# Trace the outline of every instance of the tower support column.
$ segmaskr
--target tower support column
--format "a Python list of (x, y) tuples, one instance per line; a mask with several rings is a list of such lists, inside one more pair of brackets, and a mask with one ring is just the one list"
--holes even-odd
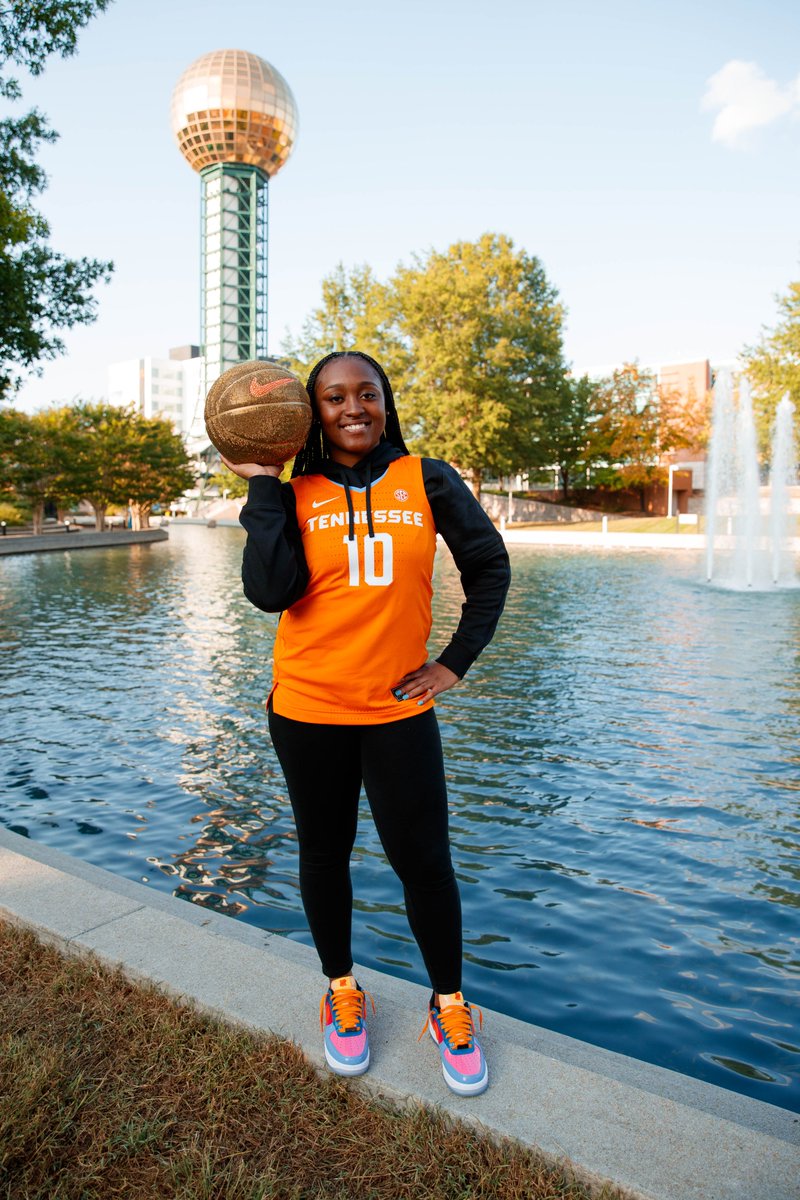
[(203, 351), (205, 358), (205, 390), (226, 370), (237, 363), (267, 357), (268, 175), (259, 168), (250, 164), (218, 163), (202, 169), (201, 236), (201, 322)]

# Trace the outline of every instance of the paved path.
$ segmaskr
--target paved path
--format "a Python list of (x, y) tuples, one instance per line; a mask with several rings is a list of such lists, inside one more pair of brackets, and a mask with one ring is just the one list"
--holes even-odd
[[(446, 1090), (433, 1043), (417, 1041), (429, 994), (421, 987), (358, 966), (358, 979), (377, 997), (378, 1013), (371, 1021), (372, 1067), (355, 1085), (402, 1100), (411, 1097), (538, 1148), (557, 1160), (569, 1160), (584, 1180), (610, 1179), (641, 1200), (800, 1200), (800, 1115), (686, 1077), (486, 1010), (483, 1034), (493, 1082), (483, 1096), (462, 1100)], [(207, 1011), (258, 1030), (269, 1030), (294, 1040), (314, 1063), (323, 1064), (317, 1009), (323, 986), (315, 954), (309, 948), (106, 872), (0, 827), (0, 916), (31, 928), (56, 946), (77, 954), (92, 954)]]

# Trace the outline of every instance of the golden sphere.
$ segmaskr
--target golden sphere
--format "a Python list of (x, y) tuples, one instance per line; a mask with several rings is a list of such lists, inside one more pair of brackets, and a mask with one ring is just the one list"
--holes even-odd
[(257, 166), (269, 176), (275, 175), (286, 162), (293, 149), (298, 129), (297, 105), (287, 82), (271, 64), (254, 54), (242, 50), (226, 49), (210, 52), (195, 60), (182, 74), (173, 92), (171, 113), (173, 130), (182, 154), (196, 172), (215, 163), (239, 163)]

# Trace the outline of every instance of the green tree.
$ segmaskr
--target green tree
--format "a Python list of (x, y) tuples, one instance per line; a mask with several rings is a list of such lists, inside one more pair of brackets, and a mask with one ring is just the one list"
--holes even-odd
[(60, 408), (44, 410), (30, 416), (10, 409), (0, 410), (0, 490), (23, 501), (31, 509), (34, 533), (42, 533), (45, 504), (53, 500), (61, 509), (80, 500), (73, 469), (80, 436), (72, 409)]
[(208, 487), (217, 487), (220, 493), (227, 492), (228, 498), (232, 499), (245, 497), (248, 493), (248, 481), (242, 478), (223, 466), (220, 471), (211, 476), (208, 482)]
[(153, 504), (167, 505), (195, 484), (195, 476), (182, 439), (167, 420), (160, 418), (150, 418), (134, 413), (130, 418), (125, 458), (121, 471), (120, 486), (121, 493), (126, 494), (131, 509), (132, 529), (147, 529)]
[(533, 447), (529, 467), (554, 468), (558, 470), (564, 500), (568, 499), (569, 490), (576, 474), (587, 468), (598, 452), (594, 437), (594, 426), (598, 405), (598, 386), (585, 375), (579, 378), (564, 376), (560, 386), (551, 388), (540, 397), (534, 417)]
[(340, 262), (331, 274), (323, 278), (321, 303), (305, 321), (299, 338), (287, 337), (281, 347), (291, 369), (305, 380), (313, 364), (330, 352), (351, 349), (357, 349), (369, 354), (382, 364), (394, 387), (400, 386), (407, 367), (407, 351), (397, 334), (395, 326), (395, 305), (392, 287), (376, 280), (370, 267), (365, 263), (348, 271)]
[(102, 531), (109, 506), (130, 504), (134, 528), (146, 528), (153, 503), (168, 504), (196, 481), (183, 442), (168, 422), (160, 418), (147, 418), (128, 408), (122, 408), (103, 402), (83, 402), (73, 409), (80, 434), (72, 469), (72, 487), (94, 509), (96, 528)]
[(73, 463), (73, 476), (75, 488), (94, 510), (96, 530), (102, 531), (108, 510), (111, 505), (128, 504), (131, 478), (132, 443), (132, 427), (135, 414), (130, 409), (120, 408), (104, 402), (83, 402), (73, 407), (79, 432), (77, 451)]
[(800, 280), (789, 284), (788, 293), (776, 297), (779, 313), (779, 320), (773, 329), (763, 329), (760, 341), (743, 352), (745, 371), (753, 385), (754, 416), (762, 453), (768, 456), (777, 405), (787, 392), (794, 405), (798, 436), (800, 436)]
[[(39, 144), (57, 139), (43, 114), (34, 108), (22, 116), (0, 118), (0, 293), (4, 298), (0, 310), (0, 399), (9, 397), (18, 388), (26, 371), (41, 372), (40, 361), (55, 358), (65, 349), (58, 331), (93, 322), (96, 316), (96, 301), (90, 292), (94, 284), (110, 277), (112, 263), (84, 258), (73, 260), (49, 248), (50, 225), (32, 206), (33, 198), (44, 190), (47, 181), (44, 171), (34, 160)], [(0, 5), (0, 67), (15, 64), (38, 76), (50, 54), (71, 55), (75, 51), (78, 33), (95, 14), (105, 10), (112, 0), (8, 0)], [(3, 74), (0, 78), (0, 96), (12, 102), (22, 98), (18, 80)]]
[(410, 441), (416, 451), (446, 459), (464, 472), (477, 496), (485, 473), (500, 474), (528, 467), (536, 458), (537, 413), (563, 385), (564, 371), (561, 336), (563, 310), (539, 260), (515, 249), (510, 237), (487, 233), (475, 242), (457, 242), (444, 252), (432, 252), (399, 269), (392, 281), (392, 318), (409, 354), (398, 406)]

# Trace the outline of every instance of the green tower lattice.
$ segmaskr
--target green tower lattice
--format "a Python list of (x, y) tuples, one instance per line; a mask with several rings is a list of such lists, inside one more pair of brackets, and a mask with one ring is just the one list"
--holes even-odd
[(248, 164), (222, 163), (202, 168), (201, 235), (201, 338), (205, 360), (205, 375), (208, 386), (229, 367), (247, 360), (263, 358), (267, 356), (268, 176), (259, 168)]

